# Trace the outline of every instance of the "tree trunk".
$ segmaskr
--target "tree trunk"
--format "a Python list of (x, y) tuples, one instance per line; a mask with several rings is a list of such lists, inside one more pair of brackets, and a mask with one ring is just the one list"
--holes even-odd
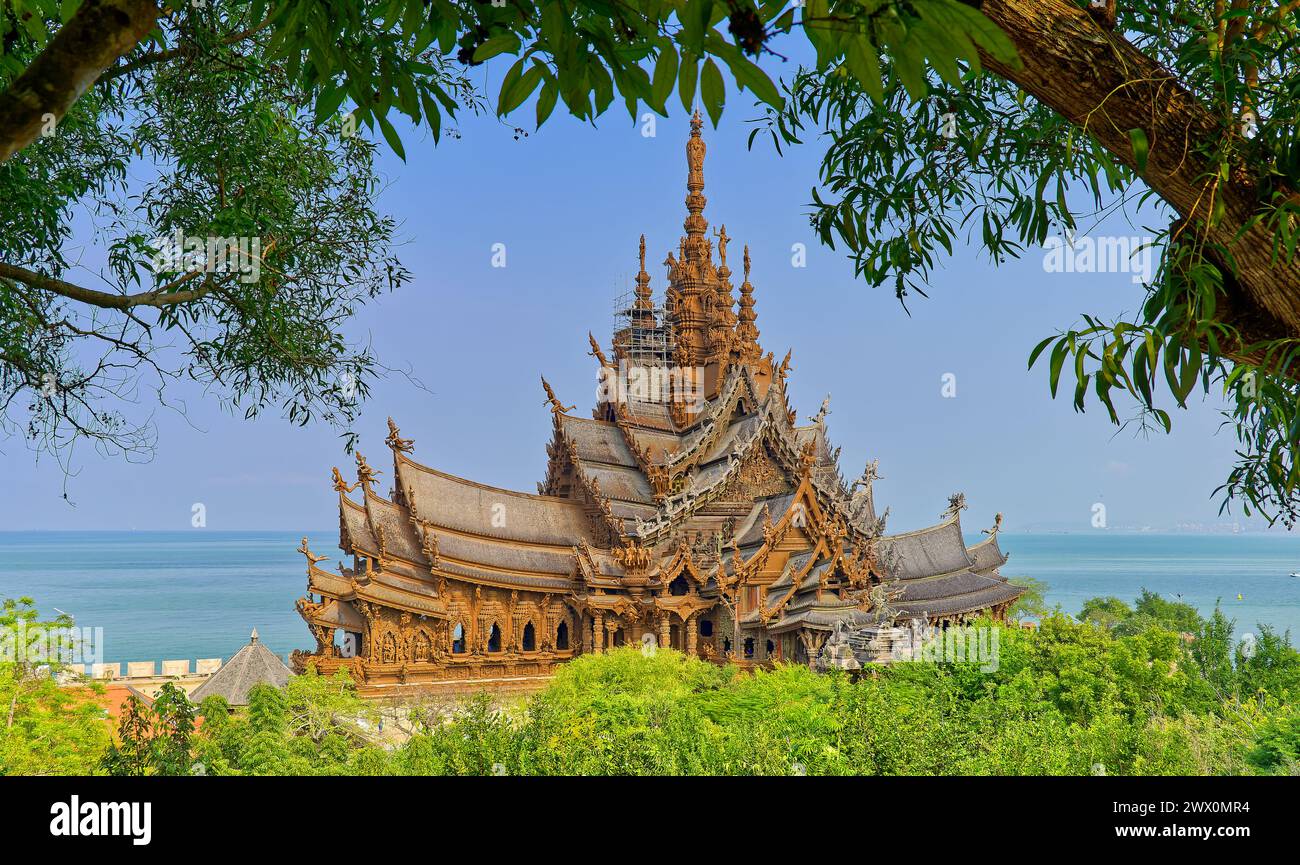
[(0, 96), (0, 164), (38, 138), (49, 114), (58, 123), (72, 105), (107, 68), (132, 49), (152, 30), (161, 12), (154, 0), (87, 0), (24, 72)]
[(1273, 235), (1259, 223), (1236, 237), (1250, 217), (1263, 209), (1248, 171), (1234, 171), (1214, 189), (1212, 182), (1217, 169), (1198, 150), (1213, 150), (1223, 135), (1220, 121), (1168, 71), (1116, 33), (1103, 29), (1082, 9), (1063, 0), (983, 0), (980, 10), (1003, 30), (1017, 48), (1023, 65), (1015, 69), (983, 56), (987, 69), (1014, 83), (1091, 134), (1124, 164), (1138, 170), (1129, 131), (1136, 128), (1145, 132), (1150, 151), (1141, 178), (1184, 218), (1206, 219), (1215, 200), (1223, 201), (1225, 216), (1204, 238), (1229, 250), (1235, 263), (1235, 279), (1218, 255), (1210, 254), (1225, 272), (1226, 296), (1215, 317), (1240, 329), (1244, 342), (1300, 336), (1300, 267), (1272, 263)]

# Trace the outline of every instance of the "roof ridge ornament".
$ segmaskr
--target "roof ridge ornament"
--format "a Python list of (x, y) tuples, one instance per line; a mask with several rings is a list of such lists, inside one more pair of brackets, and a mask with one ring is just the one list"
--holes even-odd
[(383, 473), (370, 467), (362, 453), (357, 450), (355, 457), (357, 468), (358, 485), (362, 485), (366, 493), (370, 492), (370, 485), (376, 482), (377, 476)]
[(330, 557), (326, 555), (322, 555), (318, 556), (312, 553), (309, 547), (307, 536), (303, 536), (300, 546), (297, 551), (305, 556), (309, 564), (309, 568), (315, 566), (320, 562)]
[(553, 414), (558, 422), (559, 416), (577, 408), (576, 405), (565, 407), (556, 395), (553, 389), (544, 376), (541, 376), (541, 382), (547, 396), (547, 401), (542, 405), (549, 405)]
[(604, 353), (599, 343), (589, 330), (589, 338), (590, 350), (588, 353), (589, 356), (596, 357), (602, 367), (609, 367), (610, 365), (608, 358)]
[(384, 441), (392, 450), (408, 454), (413, 452), (415, 443), (413, 439), (400, 437), (400, 431), (390, 415), (387, 420), (389, 435)]
[(993, 528), (981, 530), (983, 534), (988, 534), (990, 539), (995, 538), (999, 531), (1003, 520), (1003, 514), (999, 512), (995, 514), (995, 519)]
[(338, 467), (332, 467), (333, 489), (338, 492), (343, 493), (349, 493), (355, 490), (362, 483), (359, 481), (350, 485), (344, 480)]
[(824, 399), (816, 415), (809, 418), (816, 426), (823, 426), (827, 416), (831, 413), (829, 407), (831, 396), (829, 392)]
[(960, 512), (968, 507), (964, 492), (959, 491), (952, 494), (948, 500), (948, 507), (940, 516), (948, 518), (955, 518)]

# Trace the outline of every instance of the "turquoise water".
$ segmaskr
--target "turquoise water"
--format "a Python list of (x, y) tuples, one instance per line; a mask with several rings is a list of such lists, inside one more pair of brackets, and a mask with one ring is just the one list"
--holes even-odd
[[(302, 533), (195, 532), (56, 532), (0, 533), (0, 597), (32, 596), (44, 612), (57, 608), (75, 616), (78, 627), (103, 627), (105, 661), (228, 658), (244, 644), (255, 626), (263, 642), (280, 655), (314, 644), (292, 603), (305, 592), (305, 561), (296, 551)], [(1208, 614), (1218, 597), (1240, 633), (1262, 623), (1293, 632), (1293, 642), (1300, 642), (1300, 581), (1287, 575), (1300, 569), (1300, 537), (1281, 535), (1135, 535), (1075, 534), (1003, 535), (1000, 543), (1013, 555), (1003, 571), (1009, 575), (1026, 574), (1049, 583), (1048, 600), (1073, 614), (1089, 596), (1115, 595), (1130, 601), (1144, 587), (1172, 598), (1179, 596)], [(339, 557), (336, 531), (308, 533), (314, 552)]]

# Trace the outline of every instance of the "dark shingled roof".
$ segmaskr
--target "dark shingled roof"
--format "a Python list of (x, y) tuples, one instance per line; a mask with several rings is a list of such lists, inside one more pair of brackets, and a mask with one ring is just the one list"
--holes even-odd
[(973, 570), (982, 573), (987, 573), (996, 569), (1006, 563), (1008, 556), (1001, 551), (997, 541), (996, 534), (991, 534), (987, 538), (968, 548), (967, 552), (974, 564)]
[(879, 555), (893, 570), (892, 576), (904, 580), (917, 579), (969, 569), (973, 564), (967, 552), (959, 521), (955, 514), (936, 525), (902, 534), (882, 537), (879, 543)]
[(278, 688), (284, 686), (293, 674), (280, 658), (259, 641), (255, 628), (250, 636), (250, 643), (241, 649), (210, 678), (197, 688), (189, 697), (195, 704), (210, 696), (221, 696), (232, 706), (248, 705), (248, 692), (257, 684), (268, 684)]

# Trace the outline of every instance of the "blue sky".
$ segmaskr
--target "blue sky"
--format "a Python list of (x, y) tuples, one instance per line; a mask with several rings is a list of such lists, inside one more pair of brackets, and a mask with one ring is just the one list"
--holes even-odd
[[(1050, 400), (1043, 368), (1025, 370), (1033, 345), (1086, 312), (1107, 315), (1136, 309), (1142, 296), (1128, 274), (1045, 273), (1040, 250), (998, 269), (964, 244), (935, 276), (926, 298), (913, 298), (908, 315), (886, 287), (874, 290), (855, 279), (847, 257), (818, 245), (805, 216), (823, 146), (814, 139), (779, 156), (762, 139), (747, 151), (748, 118), (758, 115), (747, 95), (733, 97), (719, 129), (706, 128), (706, 215), (712, 228), (725, 222), (734, 259), (750, 245), (762, 345), (780, 357), (793, 346), (792, 394), (800, 416), (811, 415), (830, 392), (829, 434), (843, 449), (844, 473), (854, 478), (868, 458), (881, 459), (876, 501), (891, 506), (891, 532), (932, 523), (956, 489), (968, 494), (967, 528), (986, 526), (1003, 510), (1008, 528), (1089, 530), (1093, 504), (1105, 502), (1111, 526), (1168, 528), (1182, 522), (1219, 522), (1213, 490), (1226, 475), (1234, 447), (1213, 400), (1176, 413), (1174, 434), (1143, 438), (1115, 430), (1099, 410), (1076, 415), (1068, 399)], [(388, 367), (409, 369), (426, 389), (397, 374), (378, 384), (360, 419), (361, 448), (378, 468), (387, 463), (385, 417), (393, 415), (422, 462), (493, 485), (532, 491), (544, 474), (550, 419), (537, 378), (544, 373), (562, 398), (587, 413), (595, 397), (595, 361), (587, 355), (587, 330), (608, 342), (615, 296), (631, 289), (640, 233), (646, 233), (655, 292), (664, 290), (662, 259), (683, 231), (687, 122), (680, 106), (648, 137), (617, 108), (593, 127), (557, 112), (543, 129), (519, 140), (494, 117), (461, 118), (459, 138), (445, 137), (437, 147), (419, 131), (406, 132), (407, 163), (385, 154), (382, 208), (402, 221), (400, 254), (414, 281), (362, 311), (350, 335), (371, 341)], [(352, 468), (330, 428), (299, 428), (273, 416), (252, 423), (223, 412), (197, 390), (178, 390), (189, 416), (158, 411), (159, 446), (152, 462), (134, 465), (81, 450), (68, 483), (52, 459), (35, 460), (19, 440), (0, 441), (0, 455), (11, 494), (0, 500), (0, 518), (8, 529), (189, 529), (192, 505), (205, 505), (208, 529), (327, 529), (338, 523), (329, 467)], [(1114, 219), (1099, 230), (1124, 235), (1146, 233)], [(806, 244), (807, 267), (792, 267), (792, 244)], [(507, 267), (492, 268), (492, 246), (505, 243)], [(956, 397), (942, 396), (943, 376), (955, 375)]]

